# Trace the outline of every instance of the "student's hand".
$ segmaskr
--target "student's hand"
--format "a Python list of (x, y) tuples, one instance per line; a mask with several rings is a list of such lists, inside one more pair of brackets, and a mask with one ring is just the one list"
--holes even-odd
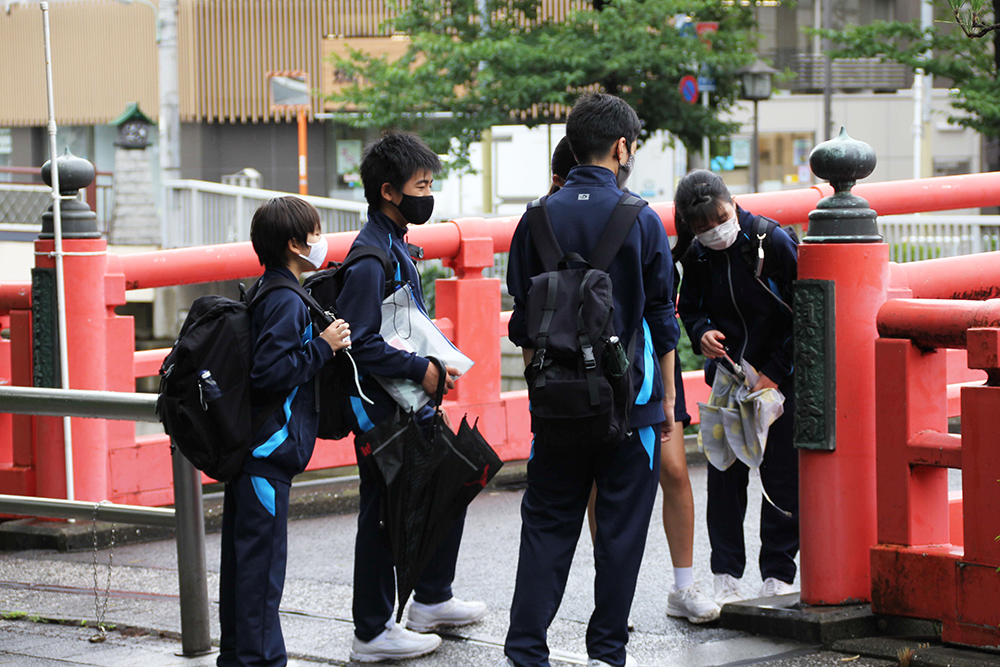
[(725, 348), (722, 343), (725, 339), (724, 335), (721, 331), (715, 330), (710, 330), (702, 336), (700, 343), (702, 354), (709, 359), (721, 358), (725, 353)]
[[(432, 362), (429, 363), (422, 382), (422, 387), (429, 395), (433, 397), (437, 390), (439, 375), (438, 365)], [(455, 387), (455, 381), (451, 378), (458, 375), (457, 369), (450, 366), (445, 366), (448, 376), (445, 381), (444, 394), (446, 394)]]
[(753, 387), (752, 392), (755, 392), (768, 388), (778, 389), (778, 385), (765, 375), (760, 374), (759, 379), (755, 386)]
[(344, 348), (349, 347), (351, 343), (349, 326), (347, 322), (341, 319), (337, 319), (326, 328), (319, 336), (328, 343), (334, 352)]
[(674, 427), (675, 418), (674, 413), (674, 401), (664, 399), (663, 403), (663, 407), (665, 418), (661, 428), (661, 443), (665, 444), (670, 441), (672, 432)]

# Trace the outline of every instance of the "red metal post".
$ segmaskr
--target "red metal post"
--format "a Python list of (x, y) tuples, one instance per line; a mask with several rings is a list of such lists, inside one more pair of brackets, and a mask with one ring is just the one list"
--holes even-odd
[(474, 219), (465, 219), (458, 225), (461, 241), (457, 254), (447, 262), (455, 271), (455, 278), (436, 281), (436, 317), (451, 322), (454, 344), (475, 362), (475, 366), (457, 382), (455, 392), (448, 397), (461, 407), (455, 414), (469, 413), (469, 420), (480, 419), (480, 429), (490, 442), (504, 442), (507, 438), (506, 414), (500, 400), (500, 321), (497, 315), (500, 310), (500, 285), (498, 279), (486, 279), (481, 274), (482, 270), (493, 265), (494, 257), (493, 242), (483, 224)]
[(835, 280), (836, 361), (836, 452), (800, 450), (801, 599), (808, 604), (839, 604), (870, 599), (869, 551), (876, 541), (875, 415), (872, 407), (875, 403), (875, 364), (876, 314), (885, 301), (888, 278), (888, 246), (884, 244), (804, 244), (800, 246), (799, 278)]
[[(878, 453), (877, 471), (878, 543), (903, 545), (946, 544), (950, 542), (948, 504), (948, 480), (946, 468), (927, 465), (912, 466), (911, 461), (921, 449), (919, 436), (940, 435), (947, 439), (958, 440), (957, 436), (949, 436), (944, 396), (946, 385), (946, 355), (944, 350), (922, 351), (908, 339), (882, 338), (876, 342), (876, 376), (878, 380), (876, 401)], [(942, 440), (938, 452), (952, 446)]]

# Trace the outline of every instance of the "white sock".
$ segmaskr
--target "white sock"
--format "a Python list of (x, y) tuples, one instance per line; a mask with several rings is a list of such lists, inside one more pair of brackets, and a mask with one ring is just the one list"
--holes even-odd
[(673, 570), (675, 583), (674, 588), (675, 591), (691, 586), (694, 582), (693, 571), (693, 567), (688, 567), (680, 568), (674, 567)]

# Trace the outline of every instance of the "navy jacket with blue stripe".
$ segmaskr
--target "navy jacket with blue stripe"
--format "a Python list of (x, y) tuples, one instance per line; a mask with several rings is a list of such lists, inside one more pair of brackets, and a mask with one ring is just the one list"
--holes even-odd
[[(419, 384), (423, 380), (429, 361), (421, 356), (395, 348), (387, 344), (380, 334), (382, 304), (386, 279), (383, 267), (377, 258), (369, 257), (359, 261), (346, 269), (342, 290), (337, 299), (337, 314), (350, 324), (352, 341), (351, 352), (363, 379), (362, 387), (366, 395), (374, 401), (374, 405), (363, 402), (352, 392), (349, 412), (355, 423), (355, 433), (367, 431), (393, 413), (396, 402), (369, 374), (376, 374), (384, 377), (408, 379)], [(420, 278), (415, 265), (409, 254), (405, 237), (406, 231), (379, 210), (369, 208), (367, 222), (357, 236), (352, 247), (363, 245), (379, 247), (389, 255), (395, 266), (395, 279), (409, 284), (416, 299), (423, 308), (423, 300)], [(429, 414), (430, 407), (423, 411)]]
[[(762, 276), (766, 286), (758, 281), (747, 259), (748, 254), (756, 257), (756, 240), (751, 238), (755, 215), (738, 208), (738, 218), (741, 230), (732, 246), (722, 251), (708, 249), (695, 240), (685, 260), (678, 310), (696, 353), (701, 353), (700, 344), (703, 334), (713, 329), (721, 331), (725, 336), (723, 343), (728, 349), (730, 358), (738, 363), (742, 355), (753, 367), (776, 383), (786, 395), (792, 390), (792, 313), (779, 300), (791, 307), (791, 286), (797, 276), (797, 246), (783, 229), (775, 228), (765, 248), (765, 269)], [(706, 362), (706, 381), (711, 385), (714, 379), (715, 361)], [(748, 244), (752, 244), (754, 252), (746, 253)]]
[[(662, 406), (663, 388), (658, 359), (675, 349), (680, 331), (675, 316), (673, 293), (674, 272), (669, 243), (660, 218), (648, 207), (644, 207), (625, 242), (608, 269), (613, 285), (615, 330), (622, 341), (630, 341), (633, 331), (637, 333), (633, 367), (636, 401), (629, 420), (634, 427), (650, 426), (665, 421)], [(564, 187), (549, 197), (546, 203), (552, 227), (563, 253), (576, 252), (586, 259), (591, 256), (623, 191), (617, 188), (615, 174), (605, 167), (582, 165), (572, 169)], [(508, 291), (515, 300), (509, 327), (510, 340), (516, 345), (530, 348), (525, 315), (526, 298), (531, 278), (543, 272), (543, 267), (523, 217), (512, 237), (507, 277)]]
[[(318, 423), (314, 377), (333, 354), (329, 345), (314, 334), (309, 312), (299, 295), (289, 289), (278, 289), (265, 294), (253, 309), (251, 319), (253, 346), (251, 377), (251, 408), (254, 419), (276, 395), (287, 396), (281, 406), (270, 415), (253, 438), (251, 450), (244, 461), (243, 471), (256, 476), (291, 483), (292, 478), (304, 470), (312, 454), (315, 443)], [(261, 279), (264, 283), (277, 275), (294, 281), (294, 275), (286, 268), (266, 270)]]

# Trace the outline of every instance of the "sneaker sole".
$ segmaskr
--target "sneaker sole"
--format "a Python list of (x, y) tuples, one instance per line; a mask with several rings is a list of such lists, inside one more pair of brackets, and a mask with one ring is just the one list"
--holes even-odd
[(425, 625), (418, 624), (408, 619), (405, 627), (409, 630), (423, 634), (429, 633), (439, 629), (454, 628), (467, 626), (479, 622), (485, 617), (486, 612), (474, 619), (460, 621), (456, 622), (442, 621), (433, 624)]
[(694, 616), (688, 615), (684, 612), (675, 609), (667, 608), (667, 615), (674, 618), (682, 618), (693, 624), (700, 624), (712, 622), (719, 619), (721, 611), (710, 612), (708, 615), (702, 616)]
[(350, 654), (350, 660), (357, 662), (368, 663), (403, 660), (419, 657), (432, 653), (439, 648), (440, 643), (432, 648), (419, 652), (414, 652), (405, 654), (391, 653), (393, 654), (385, 653), (359, 654), (352, 651)]

